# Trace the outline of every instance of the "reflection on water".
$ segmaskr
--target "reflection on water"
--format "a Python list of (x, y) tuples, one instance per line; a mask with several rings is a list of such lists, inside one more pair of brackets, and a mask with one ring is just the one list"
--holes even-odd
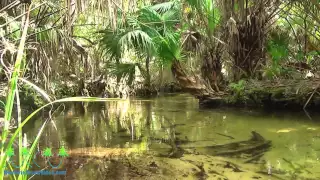
[[(89, 104), (82, 103), (68, 104), (62, 114), (54, 118), (55, 125), (49, 124), (41, 139), (40, 147), (54, 147), (58, 148), (62, 145), (70, 149), (97, 147), (112, 148), (133, 148), (139, 151), (155, 152), (166, 157), (182, 157), (184, 152), (195, 151), (201, 154), (213, 155), (209, 147), (242, 141), (250, 139), (251, 132), (255, 131), (267, 140), (271, 140), (273, 146), (258, 159), (265, 162), (263, 166), (269, 167), (269, 171), (284, 172), (313, 177), (320, 177), (319, 161), (320, 143), (320, 130), (319, 117), (315, 117), (311, 120), (303, 114), (269, 113), (245, 110), (228, 110), (224, 109), (214, 110), (202, 110), (198, 108), (198, 101), (189, 95), (168, 95), (152, 99)], [(43, 121), (39, 119), (34, 122), (33, 127), (28, 127), (28, 139), (36, 134)], [(231, 157), (240, 159), (244, 157)]]

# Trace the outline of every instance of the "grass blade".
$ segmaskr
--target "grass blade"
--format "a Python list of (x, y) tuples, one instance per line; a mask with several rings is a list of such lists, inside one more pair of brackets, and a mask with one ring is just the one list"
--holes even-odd
[[(0, 170), (0, 178), (2, 179), (4, 176), (4, 168), (6, 160), (6, 152), (9, 150), (4, 148), (4, 145), (6, 141), (9, 132), (9, 128), (13, 107), (15, 94), (17, 89), (17, 82), (20, 74), (21, 68), (22, 60), (24, 56), (25, 45), (28, 27), (29, 27), (29, 19), (30, 11), (28, 8), (26, 15), (26, 19), (24, 24), (23, 31), (20, 43), (18, 49), (17, 55), (13, 72), (10, 80), (9, 83), (10, 84), (6, 102), (5, 111), (4, 122), (4, 126), (2, 134), (2, 142), (1, 142), (3, 146), (1, 148)], [(10, 147), (13, 145), (9, 146)]]

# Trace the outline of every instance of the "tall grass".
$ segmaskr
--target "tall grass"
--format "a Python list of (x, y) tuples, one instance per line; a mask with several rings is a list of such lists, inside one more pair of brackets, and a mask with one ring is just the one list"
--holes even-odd
[[(43, 109), (47, 107), (57, 103), (70, 102), (84, 102), (119, 101), (119, 99), (100, 98), (88, 97), (73, 97), (52, 101), (46, 97), (50, 102), (30, 114), (27, 118), (22, 121), (21, 118), (21, 113), (19, 97), (18, 84), (19, 79), (26, 83), (21, 77), (23, 73), (21, 73), (24, 68), (24, 58), (25, 44), (27, 35), (27, 31), (29, 26), (29, 19), (30, 9), (28, 6), (25, 15), (25, 19), (23, 27), (23, 31), (18, 49), (16, 58), (14, 68), (8, 81), (8, 86), (9, 86), (6, 99), (5, 106), (4, 126), (2, 130), (1, 141), (2, 146), (1, 146), (0, 169), (0, 179), (4, 179), (5, 175), (6, 165), (8, 158), (8, 153), (12, 147), (14, 142), (17, 137), (19, 144), (18, 146), (19, 150), (19, 162), (20, 172), (25, 172), (29, 169), (29, 164), (31, 161), (35, 150), (45, 126), (47, 124), (48, 120), (45, 121), (39, 131), (32, 144), (29, 152), (26, 156), (22, 157), (22, 150), (23, 146), (22, 141), (22, 129), (25, 124), (36, 114)], [(13, 110), (15, 98), (16, 97), (17, 108), (18, 116), (18, 126), (10, 138), (8, 137), (10, 130), (10, 122)], [(28, 178), (28, 176), (24, 174), (16, 175), (12, 175), (11, 179), (15, 179), (24, 180)], [(34, 88), (36, 90), (43, 95), (44, 91)], [(8, 166), (11, 170), (12, 170), (12, 166)], [(5, 142), (8, 142), (6, 146), (5, 147)]]
[[(29, 25), (29, 14), (30, 12), (28, 8), (25, 18), (21, 40), (18, 48), (17, 55), (13, 71), (10, 77), (9, 82), (9, 89), (6, 100), (5, 109), (4, 123), (4, 127), (2, 131), (1, 148), (0, 169), (0, 177), (2, 180), (4, 176), (5, 166), (8, 151), (12, 148), (12, 144), (8, 144), (5, 148), (5, 143), (7, 139), (9, 133), (9, 129), (10, 123), (13, 107), (14, 102), (17, 89), (18, 77), (19, 79), (21, 69), (22, 69), (21, 65), (24, 57), (25, 44), (26, 40), (27, 32)], [(22, 137), (20, 132), (19, 142), (22, 142)], [(19, 146), (22, 146), (22, 143), (19, 143)], [(19, 161), (21, 160), (19, 156)], [(18, 126), (20, 125), (19, 123)]]

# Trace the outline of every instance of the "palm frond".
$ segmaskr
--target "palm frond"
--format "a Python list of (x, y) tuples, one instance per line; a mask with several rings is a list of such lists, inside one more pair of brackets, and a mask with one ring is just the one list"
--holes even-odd
[(160, 13), (164, 13), (171, 9), (177, 5), (177, 1), (168, 1), (170, 2), (166, 2), (158, 4), (151, 6), (151, 10), (152, 9)]
[(148, 7), (147, 7), (140, 10), (137, 19), (139, 21), (141, 29), (142, 30), (150, 35), (151, 37), (158, 36), (160, 31), (163, 29), (163, 24), (162, 18), (160, 14), (154, 10)]
[(126, 48), (131, 48), (142, 51), (143, 52), (151, 53), (153, 51), (154, 47), (153, 41), (152, 40), (150, 36), (145, 32), (141, 30), (137, 30), (135, 29), (130, 31), (130, 30), (123, 33), (119, 39), (118, 47), (122, 48), (120, 49), (122, 50)]
[(285, 32), (272, 32), (270, 33), (270, 37), (271, 37), (267, 44), (267, 50), (270, 54), (274, 62), (279, 62), (279, 60), (286, 58), (289, 54), (288, 45), (289, 47), (289, 42), (290, 38), (288, 34), (284, 31)]
[(126, 82), (130, 85), (132, 85), (133, 81), (135, 78), (135, 68), (137, 64), (135, 63), (122, 63), (118, 64), (110, 64), (106, 67), (110, 70), (110, 74), (111, 74), (117, 77), (118, 81), (119, 80), (123, 78), (128, 78), (128, 82)]
[(173, 22), (175, 23), (180, 22), (180, 11), (178, 10), (174, 10), (176, 9), (168, 11), (164, 13), (163, 12), (162, 18), (164, 23), (166, 23), (166, 25), (170, 25), (167, 23)]
[(180, 40), (181, 39), (181, 35), (180, 33), (176, 33), (172, 32), (167, 34), (164, 36), (158, 37), (156, 41), (159, 42), (157, 52), (158, 57), (162, 60), (164, 64), (170, 63), (174, 60), (180, 60), (181, 58), (181, 52), (182, 52)]
[(213, 31), (218, 24), (219, 24), (220, 18), (220, 12), (218, 8), (214, 6), (214, 5), (211, 0), (207, 0), (206, 6), (205, 7), (205, 11), (207, 16), (208, 26), (210, 31)]
[(124, 26), (120, 27), (114, 31), (108, 30), (105, 31), (101, 42), (104, 48), (106, 53), (112, 56), (122, 54), (125, 49), (135, 50), (138, 56), (144, 55), (153, 56), (157, 56), (165, 62), (171, 62), (172, 60), (181, 58), (181, 52), (180, 33), (175, 32), (175, 24), (180, 21), (179, 16), (180, 12), (178, 3), (174, 2), (168, 2), (149, 7), (145, 7), (133, 14), (126, 17)]
[(106, 29), (101, 33), (103, 33), (103, 37), (100, 43), (105, 54), (111, 56), (111, 60), (113, 58), (120, 58), (121, 56), (121, 52), (119, 44), (120, 37), (117, 33), (110, 29)]
[(138, 18), (138, 20), (144, 23), (150, 23), (155, 24), (160, 23), (161, 25), (162, 20), (161, 15), (157, 12), (151, 8), (149, 7), (144, 7), (146, 8), (142, 8), (138, 13), (139, 13)]
[(132, 16), (127, 16), (125, 23), (126, 21), (126, 27), (130, 27), (131, 28), (136, 29), (140, 28), (141, 25), (137, 18)]

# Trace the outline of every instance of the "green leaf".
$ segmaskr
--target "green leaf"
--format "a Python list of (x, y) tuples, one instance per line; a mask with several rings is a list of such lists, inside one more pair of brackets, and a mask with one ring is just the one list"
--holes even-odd
[(15, 155), (14, 153), (14, 149), (11, 147), (7, 149), (6, 154), (8, 157), (11, 157)]
[(59, 150), (59, 154), (58, 155), (62, 157), (68, 157), (69, 156), (65, 148), (62, 146)]
[(45, 157), (52, 157), (52, 152), (51, 148), (47, 147), (48, 148), (45, 148), (43, 155)]
[(27, 156), (29, 153), (29, 149), (27, 147), (23, 147), (22, 150), (22, 154), (23, 156)]
[(302, 51), (298, 51), (297, 56), (296, 54), (296, 58), (299, 62), (300, 61), (304, 59), (304, 52)]
[(237, 12), (238, 12), (239, 8), (238, 2), (237, 4), (235, 1), (234, 6), (234, 11)]
[(180, 60), (181, 58), (181, 53), (182, 49), (181, 48), (180, 37), (181, 37), (180, 33), (172, 33), (174, 32), (166, 34), (164, 37), (157, 37), (156, 41), (159, 42), (158, 47), (158, 56), (162, 59), (164, 63), (169, 63), (176, 59), (176, 60)]

